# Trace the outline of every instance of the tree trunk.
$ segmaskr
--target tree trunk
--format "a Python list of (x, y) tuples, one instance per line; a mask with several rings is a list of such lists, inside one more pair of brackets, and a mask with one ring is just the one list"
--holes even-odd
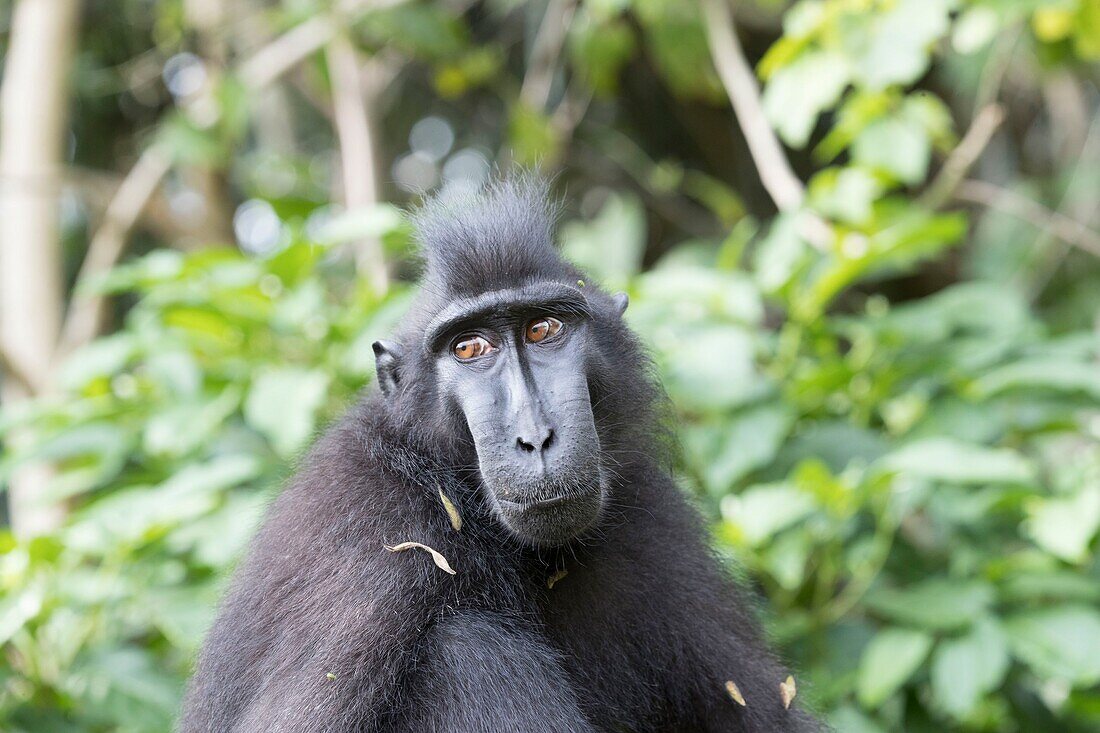
[[(44, 393), (49, 387), (51, 369), (60, 328), (63, 303), (62, 269), (59, 236), (59, 194), (67, 135), (68, 83), (78, 12), (78, 0), (19, 0), (14, 7), (9, 46), (0, 96), (0, 349), (9, 368), (0, 390), (0, 399), (7, 406)], [(41, 504), (40, 496), (51, 474), (46, 466), (21, 468), (11, 479), (8, 496), (12, 528), (18, 536), (29, 536), (56, 528), (62, 517), (62, 507)], [(18, 443), (20, 436), (13, 433), (8, 439)]]
[[(378, 157), (375, 127), (371, 115), (374, 95), (366, 92), (360, 57), (347, 36), (339, 35), (328, 45), (327, 56), (332, 82), (334, 117), (340, 153), (344, 205), (348, 211), (369, 208), (379, 203)], [(388, 277), (380, 239), (368, 237), (356, 243), (356, 259), (358, 272), (366, 278), (377, 294), (384, 294), (388, 286)]]

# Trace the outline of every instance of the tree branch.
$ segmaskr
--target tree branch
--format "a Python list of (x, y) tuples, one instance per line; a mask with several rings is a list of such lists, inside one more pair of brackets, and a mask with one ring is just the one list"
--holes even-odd
[[(123, 181), (107, 206), (101, 223), (90, 243), (76, 280), (78, 287), (87, 284), (96, 276), (109, 270), (120, 258), (125, 249), (128, 235), (171, 167), (170, 157), (158, 144), (145, 150)], [(82, 292), (74, 292), (67, 311), (58, 347), (58, 355), (63, 357), (92, 339), (99, 331), (106, 312), (106, 299), (101, 295), (89, 295), (86, 299)]]
[(1032, 224), (1064, 242), (1100, 258), (1100, 233), (1095, 232), (1083, 223), (1057, 211), (1051, 209), (1017, 192), (984, 181), (966, 180), (958, 185), (954, 195), (956, 199), (993, 208)]
[(726, 0), (703, 0), (702, 4), (712, 58), (749, 148), (764, 187), (780, 211), (792, 211), (800, 208), (805, 196), (805, 187), (793, 171), (777, 138), (765, 115), (756, 77), (745, 56), (737, 36), (732, 14)]
[[(64, 142), (68, 131), (69, 83), (79, 20), (79, 3), (74, 0), (21, 0), (11, 4), (10, 38), (0, 92), (0, 180), (5, 184), (0, 194), (0, 367), (8, 376), (0, 386), (0, 398), (6, 408), (47, 393), (51, 389), (53, 358), (62, 318), (63, 291), (58, 191), (64, 168)], [(46, 493), (53, 471), (47, 463), (18, 462), (8, 478), (6, 496), (11, 529), (21, 540), (58, 528), (64, 517), (64, 504), (47, 500)], [(5, 435), (5, 440), (16, 446), (26, 437), (18, 428)], [(24, 187), (19, 181), (36, 181), (40, 184)]]
[[(370, 108), (374, 102), (373, 85), (371, 91), (365, 90), (359, 54), (346, 36), (340, 35), (333, 39), (327, 50), (327, 57), (332, 83), (334, 118), (340, 153), (344, 203), (347, 210), (370, 208), (379, 202), (377, 169), (378, 163)], [(365, 274), (374, 292), (383, 295), (388, 287), (388, 277), (380, 240), (376, 237), (370, 237), (356, 243), (356, 261), (359, 272)]]
[(805, 186), (794, 172), (779, 141), (766, 117), (756, 77), (745, 56), (737, 36), (733, 16), (727, 0), (703, 0), (704, 17), (712, 59), (745, 138), (762, 184), (780, 212), (798, 213), (798, 231), (811, 245), (820, 250), (826, 250), (836, 237), (829, 223), (812, 211), (801, 210), (805, 197)]
[(575, 0), (549, 0), (538, 30), (533, 41), (528, 61), (528, 67), (521, 86), (520, 97), (526, 106), (535, 110), (542, 111), (548, 102), (559, 55), (563, 47), (569, 26), (576, 8)]
[(989, 143), (1004, 118), (1004, 110), (999, 104), (991, 103), (982, 109), (975, 118), (959, 144), (953, 149), (926, 190), (918, 199), (919, 204), (931, 210), (939, 209), (949, 202), (953, 194)]
[(0, 350), (0, 375), (15, 382), (24, 393), (28, 395), (33, 395), (40, 392), (40, 388), (21, 367), (2, 350)]

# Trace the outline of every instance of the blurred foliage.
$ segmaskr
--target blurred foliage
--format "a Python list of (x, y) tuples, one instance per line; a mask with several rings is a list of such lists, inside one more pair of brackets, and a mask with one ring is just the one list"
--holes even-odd
[[(686, 0), (591, 0), (574, 4), (546, 105), (522, 93), (545, 3), (439, 1), (398, 3), (348, 25), (364, 55), (400, 63), (385, 94), (382, 139), (390, 199), (509, 160), (562, 166), (573, 206), (562, 229), (563, 250), (602, 283), (630, 291), (629, 320), (648, 342), (678, 418), (677, 476), (714, 520), (715, 540), (768, 599), (770, 629), (799, 673), (799, 691), (841, 731), (1091, 731), (1100, 727), (1100, 341), (1093, 329), (1100, 303), (1097, 261), (1007, 213), (946, 208), (920, 194), (977, 110), (1000, 99), (1009, 120), (975, 173), (1089, 223), (1100, 187), (1096, 127), (1100, 7), (1096, 0), (812, 0), (739, 5), (746, 48), (757, 50), (767, 116), (809, 182), (806, 210), (775, 216), (754, 180), (710, 58), (698, 5)], [(322, 111), (328, 91), (323, 57), (311, 59), (281, 97), (248, 98), (220, 55), (235, 58), (238, 32), (201, 35), (183, 2), (92, 4), (76, 76), (75, 166), (104, 166), (155, 138), (171, 149), (179, 168), (167, 187), (175, 220), (143, 233), (145, 248), (171, 240), (189, 251), (157, 249), (82, 287), (112, 294), (129, 309), (116, 330), (72, 356), (52, 397), (2, 412), (0, 480), (20, 466), (45, 462), (57, 468), (47, 501), (66, 501), (72, 512), (59, 533), (24, 542), (0, 533), (0, 728), (14, 732), (169, 730), (186, 674), (225, 579), (273, 492), (320, 427), (345, 407), (373, 373), (370, 343), (390, 330), (411, 295), (401, 283), (381, 298), (353, 276), (346, 244), (380, 236), (396, 272), (408, 272), (408, 232), (392, 207), (341, 214), (329, 206), (333, 137)], [(192, 248), (219, 232), (188, 229), (198, 175), (211, 175), (237, 208), (225, 225), (245, 248)], [(290, 1), (250, 4), (272, 28), (286, 29), (328, 10), (323, 3)], [(451, 121), (426, 144), (414, 132), (426, 113)], [(67, 230), (74, 243), (94, 217), (76, 206)], [(1085, 102), (1084, 129), (1065, 101), (1067, 84)], [(178, 92), (188, 77), (202, 72), (208, 92)], [(807, 240), (810, 212), (828, 228)], [(574, 123), (559, 105), (588, 106)]]

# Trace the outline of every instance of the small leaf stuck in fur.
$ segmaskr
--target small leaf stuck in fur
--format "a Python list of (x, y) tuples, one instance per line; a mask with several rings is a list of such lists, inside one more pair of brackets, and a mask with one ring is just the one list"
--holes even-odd
[(411, 549), (421, 549), (430, 553), (434, 562), (439, 568), (452, 575), (456, 574), (449, 564), (446, 558), (440, 553), (434, 549), (422, 543), (409, 541), (393, 546), (384, 546), (388, 551), (396, 553), (405, 551)]
[(785, 709), (789, 709), (789, 708), (797, 693), (796, 683), (793, 676), (788, 676), (785, 681), (780, 684), (780, 688), (781, 698)]
[(747, 707), (747, 704), (737, 685), (732, 681), (726, 681), (725, 686), (726, 690), (730, 696), (735, 702), (744, 707)]
[(548, 589), (552, 589), (555, 584), (568, 575), (568, 571), (564, 569), (560, 569), (550, 575), (547, 581), (547, 585)]
[(445, 509), (450, 519), (452, 525), (455, 531), (461, 531), (462, 523), (462, 518), (456, 506), (443, 491), (440, 487), (439, 495)]

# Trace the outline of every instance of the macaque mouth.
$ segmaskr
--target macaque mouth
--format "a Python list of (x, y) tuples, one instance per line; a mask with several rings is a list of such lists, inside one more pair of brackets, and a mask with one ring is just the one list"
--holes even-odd
[(590, 487), (554, 487), (556, 491), (539, 491), (534, 496), (506, 498), (495, 496), (494, 501), (500, 521), (510, 530), (524, 540), (537, 545), (551, 546), (565, 543), (581, 534), (597, 523), (603, 510), (605, 490), (601, 480)]
[(572, 493), (549, 498), (527, 501), (516, 501), (504, 499), (498, 500), (502, 507), (512, 511), (546, 510), (580, 499), (592, 498), (590, 494)]

